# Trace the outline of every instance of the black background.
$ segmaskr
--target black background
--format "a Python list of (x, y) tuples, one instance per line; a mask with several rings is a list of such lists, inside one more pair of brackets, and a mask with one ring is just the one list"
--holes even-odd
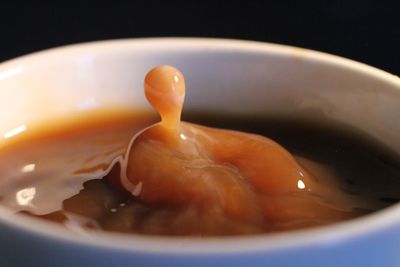
[(22, 5), (9, 5), (2, 3), (0, 7), (0, 61), (39, 50), (72, 43), (116, 38), (163, 36), (188, 36), (217, 37), (256, 40), (287, 44), (332, 53), (360, 61), (399, 75), (400, 71), (400, 1), (379, 1), (375, 0), (353, 1), (245, 1), (131, 1), (123, 3), (98, 1), (92, 6), (73, 6), (66, 1), (50, 5), (34, 3)]

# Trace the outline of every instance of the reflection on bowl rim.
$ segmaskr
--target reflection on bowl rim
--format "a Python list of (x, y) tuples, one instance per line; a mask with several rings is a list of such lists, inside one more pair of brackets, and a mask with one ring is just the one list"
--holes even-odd
[[(341, 242), (362, 236), (367, 233), (378, 233), (382, 230), (392, 227), (400, 223), (400, 204), (396, 204), (390, 207), (362, 217), (339, 223), (309, 229), (250, 236), (193, 238), (177, 237), (150, 236), (130, 234), (98, 232), (84, 234), (80, 233), (74, 233), (54, 223), (39, 220), (22, 215), (10, 216), (10, 210), (4, 207), (0, 207), (0, 221), (5, 224), (44, 237), (52, 238), (74, 244), (116, 250), (130, 251), (141, 253), (203, 254), (237, 253), (280, 250), (287, 249), (304, 248), (308, 246), (330, 244), (337, 241)], [(205, 38), (144, 38), (140, 39), (126, 39), (94, 42), (71, 45), (50, 49), (9, 60), (0, 64), (0, 71), (4, 71), (18, 63), (45, 56), (56, 56), (61, 52), (79, 53), (82, 49), (89, 49), (94, 53), (98, 50), (107, 49), (111, 50), (120, 45), (142, 45), (152, 50), (156, 46), (161, 47), (167, 45), (172, 47), (176, 44), (184, 45), (187, 50), (194, 49), (203, 46), (224, 50), (237, 50), (254, 53), (270, 53), (278, 55), (299, 57), (310, 61), (330, 64), (340, 68), (359, 72), (391, 84), (400, 90), (400, 79), (396, 76), (370, 66), (355, 61), (324, 53), (290, 46), (249, 41)]]

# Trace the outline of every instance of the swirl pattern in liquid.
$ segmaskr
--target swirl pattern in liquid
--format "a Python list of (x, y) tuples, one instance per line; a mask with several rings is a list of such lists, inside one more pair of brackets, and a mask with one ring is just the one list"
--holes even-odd
[[(317, 182), (306, 170), (301, 167), (290, 153), (274, 141), (262, 136), (240, 132), (205, 127), (180, 121), (184, 99), (185, 87), (183, 75), (172, 66), (159, 66), (150, 71), (145, 80), (145, 94), (149, 101), (161, 116), (161, 122), (146, 129), (137, 136), (131, 146), (129, 154), (124, 185), (143, 203), (181, 210), (194, 209), (202, 220), (212, 221), (222, 216), (226, 219), (258, 225), (273, 224), (293, 220), (304, 221), (316, 219), (325, 220), (350, 216), (349, 214), (320, 201), (314, 196), (322, 195), (332, 201), (343, 204), (349, 204), (344, 194)], [(342, 210), (347, 210), (344, 205)]]

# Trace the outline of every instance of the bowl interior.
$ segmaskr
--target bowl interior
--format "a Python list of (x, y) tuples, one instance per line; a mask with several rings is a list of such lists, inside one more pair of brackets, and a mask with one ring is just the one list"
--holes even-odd
[(394, 123), (400, 108), (398, 104), (400, 95), (399, 82), (395, 77), (367, 66), (340, 58), (303, 49), (276, 45), (237, 41), (174, 39), (161, 39), (156, 41), (146, 40), (103, 42), (59, 48), (20, 58), (0, 65), (0, 134), (22, 124), (31, 124), (90, 109), (119, 106), (142, 109), (149, 108), (143, 96), (143, 78), (147, 71), (156, 65), (165, 64), (173, 65), (181, 69), (185, 76), (187, 85), (187, 94), (185, 110), (193, 110), (241, 114), (255, 114), (279, 116), (304, 117), (320, 120), (333, 119), (353, 126), (382, 141), (400, 152), (400, 141), (397, 137), (400, 130), (400, 125)]

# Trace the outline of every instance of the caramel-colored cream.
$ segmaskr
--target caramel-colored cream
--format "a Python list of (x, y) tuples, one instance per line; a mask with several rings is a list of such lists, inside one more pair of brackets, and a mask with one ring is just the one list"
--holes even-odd
[(136, 136), (131, 145), (126, 164), (126, 175), (123, 179), (124, 186), (143, 203), (177, 210), (191, 208), (195, 209), (204, 216), (218, 214), (235, 220), (261, 224), (295, 220), (312, 220), (316, 218), (323, 221), (347, 216), (347, 213), (334, 208), (315, 197), (319, 195), (330, 196), (338, 202), (346, 203), (342, 194), (329, 187), (319, 183), (304, 169), (299, 164), (289, 152), (272, 140), (262, 136), (235, 131), (210, 128), (180, 121), (185, 93), (185, 81), (181, 72), (170, 66), (160, 66), (150, 70), (145, 79), (145, 94), (148, 100), (161, 116), (161, 121), (146, 129)]

